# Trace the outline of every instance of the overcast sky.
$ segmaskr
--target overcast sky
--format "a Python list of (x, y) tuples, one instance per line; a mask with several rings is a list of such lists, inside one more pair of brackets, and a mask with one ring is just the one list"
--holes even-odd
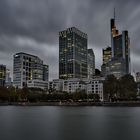
[(23, 51), (24, 52), (39, 56), (44, 62), (50, 66), (50, 79), (58, 78), (58, 52), (59, 48), (58, 41), (58, 32), (72, 26), (74, 26), (78, 28), (82, 31), (88, 34), (88, 47), (93, 49), (95, 53), (96, 59), (96, 67), (100, 69), (102, 62), (102, 49), (111, 44), (110, 43), (110, 20), (113, 16), (113, 12), (114, 6), (116, 9), (116, 24), (120, 31), (124, 30), (128, 30), (131, 41), (131, 61), (132, 71), (140, 71), (140, 0), (0, 0), (0, 64), (5, 64), (12, 72), (13, 66), (13, 54)]

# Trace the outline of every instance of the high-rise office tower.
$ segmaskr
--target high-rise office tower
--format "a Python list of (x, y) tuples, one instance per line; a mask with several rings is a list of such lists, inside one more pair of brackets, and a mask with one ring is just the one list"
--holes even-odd
[(111, 47), (108, 46), (107, 48), (102, 50), (103, 54), (103, 64), (107, 64), (111, 59), (112, 54)]
[(26, 86), (27, 86), (27, 81), (30, 80), (43, 80), (43, 62), (39, 57), (32, 55), (21, 52), (22, 53), (18, 53), (14, 55), (13, 77), (13, 82), (14, 86), (19, 87), (17, 88), (22, 88)]
[(122, 34), (119, 34), (119, 32), (116, 27), (115, 22), (115, 14), (113, 20), (112, 18), (110, 22), (111, 32), (111, 43), (112, 57), (110, 62), (109, 60), (108, 66), (109, 70), (107, 74), (107, 75), (109, 74), (113, 74), (118, 78), (119, 78), (124, 75), (127, 74), (129, 74), (131, 72), (130, 67), (130, 39), (128, 35), (128, 31), (123, 31)]
[(49, 66), (47, 65), (43, 65), (43, 81), (49, 81)]
[(107, 48), (102, 50), (103, 59), (103, 63), (101, 67), (101, 70), (102, 76), (106, 76), (108, 72), (108, 62), (111, 61), (112, 55), (111, 47), (108, 46)]
[(5, 86), (6, 74), (6, 66), (4, 65), (0, 65), (0, 86)]
[(11, 73), (9, 69), (6, 69), (6, 77), (5, 84), (7, 87), (12, 85), (12, 80), (10, 74)]
[(88, 49), (88, 56), (87, 57), (89, 58), (87, 58), (88, 72), (88, 78), (93, 78), (93, 77), (95, 74), (95, 56), (93, 50), (94, 49)]
[(135, 75), (136, 78), (136, 82), (140, 82), (140, 72), (137, 72)]
[(71, 28), (69, 28), (63, 31), (59, 32), (59, 77), (60, 79), (77, 78), (87, 78), (87, 42), (87, 34), (84, 33), (77, 29), (78, 28), (73, 27)]

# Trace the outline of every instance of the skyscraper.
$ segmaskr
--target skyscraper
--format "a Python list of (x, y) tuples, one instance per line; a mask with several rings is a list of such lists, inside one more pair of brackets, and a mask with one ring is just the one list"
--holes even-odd
[(12, 85), (12, 80), (10, 76), (10, 72), (11, 73), (9, 69), (6, 69), (6, 76), (5, 85), (8, 87)]
[(106, 76), (108, 72), (108, 63), (111, 59), (112, 55), (111, 47), (108, 46), (107, 48), (102, 50), (103, 58), (103, 63), (101, 67), (101, 72), (103, 76)]
[(88, 57), (87, 55), (88, 59), (87, 57), (88, 71), (88, 78), (93, 78), (93, 77), (95, 74), (95, 56), (93, 50), (94, 49), (88, 49)]
[[(115, 21), (115, 15), (114, 13), (114, 17), (113, 20), (112, 18), (110, 22), (111, 34), (111, 60), (106, 63), (107, 68), (106, 71), (105, 75), (113, 74), (118, 78), (119, 78), (124, 75), (127, 74), (129, 74), (131, 72), (130, 65), (130, 39), (128, 35), (128, 31), (123, 31), (122, 34), (119, 34), (119, 32), (116, 27)], [(104, 69), (104, 59), (103, 62), (102, 69)]]
[(43, 65), (43, 81), (49, 81), (49, 66), (47, 65)]
[[(110, 70), (111, 74), (113, 74), (118, 78), (126, 74), (129, 74), (131, 70), (130, 69), (130, 40), (128, 35), (128, 31), (123, 31), (122, 34), (119, 34), (119, 32), (116, 28), (115, 22), (115, 18), (113, 19), (111, 19), (111, 40), (112, 54), (112, 58), (110, 63), (112, 66), (111, 68), (110, 66)], [(116, 70), (115, 68), (116, 66)], [(113, 70), (112, 68), (113, 67)]]
[(107, 64), (111, 59), (112, 54), (111, 47), (108, 46), (107, 48), (102, 50), (103, 54), (103, 64)]
[(13, 82), (14, 86), (16, 86), (20, 88), (22, 88), (26, 86), (27, 86), (27, 81), (30, 80), (30, 81), (35, 80), (43, 81), (43, 62), (39, 57), (29, 54), (28, 54), (21, 52), (22, 53), (18, 53), (14, 55), (14, 59), (13, 74)]
[(0, 65), (0, 86), (5, 86), (6, 74), (6, 66), (4, 65)]
[(136, 78), (136, 82), (140, 82), (140, 72), (137, 72), (135, 75)]
[(60, 79), (77, 78), (87, 78), (87, 42), (87, 34), (86, 34), (82, 32), (76, 28), (74, 27), (72, 27), (60, 32), (59, 33), (59, 77)]

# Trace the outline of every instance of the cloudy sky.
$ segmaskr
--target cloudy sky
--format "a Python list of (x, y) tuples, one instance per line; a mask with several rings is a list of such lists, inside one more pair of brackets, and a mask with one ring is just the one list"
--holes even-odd
[(50, 68), (50, 79), (54, 78), (58, 78), (58, 52), (59, 48), (58, 43), (58, 32), (64, 29), (69, 27), (74, 26), (78, 28), (82, 31), (88, 34), (88, 47), (93, 49), (95, 53), (96, 59), (96, 67), (99, 68), (102, 62), (102, 49), (111, 44), (110, 43), (110, 18), (113, 17), (113, 12), (114, 6), (116, 9), (116, 17), (117, 27), (121, 30), (128, 30), (131, 41), (131, 53), (132, 71), (140, 71), (140, 0), (0, 0), (0, 64), (5, 64), (12, 72), (13, 64), (13, 54), (21, 51), (39, 56), (45, 63), (49, 64)]

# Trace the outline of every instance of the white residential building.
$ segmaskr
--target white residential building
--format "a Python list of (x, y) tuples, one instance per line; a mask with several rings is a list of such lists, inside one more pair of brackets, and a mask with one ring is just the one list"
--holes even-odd
[[(17, 88), (22, 88), (27, 86), (27, 81), (30, 80), (39, 80), (39, 81), (43, 80), (45, 75), (47, 75), (48, 69), (47, 70), (47, 71), (43, 69), (43, 61), (37, 56), (36, 56), (29, 54), (21, 52), (20, 53), (16, 53), (14, 56), (13, 73), (13, 82), (14, 86), (19, 87)], [(46, 77), (45, 80), (46, 82)]]
[(84, 91), (88, 94), (98, 94), (100, 98), (101, 101), (103, 101), (103, 81), (106, 79), (102, 77), (97, 77), (99, 78), (89, 79), (82, 79), (74, 78), (66, 80), (58, 79), (54, 80), (50, 82), (49, 83), (49, 89), (53, 89), (57, 91), (64, 91), (68, 93), (74, 93), (80, 91)]
[(54, 79), (54, 80), (49, 82), (48, 89), (52, 89), (58, 91), (63, 91), (63, 80), (61, 79)]
[(103, 101), (103, 81), (94, 79), (90, 81), (89, 82), (87, 85), (87, 94), (98, 94), (100, 98), (101, 101)]
[(86, 83), (85, 82), (80, 80), (81, 79), (75, 79), (77, 78), (73, 79), (65, 80), (63, 82), (63, 91), (65, 91), (69, 93), (73, 93), (77, 91), (80, 91), (85, 90), (86, 92)]
[(27, 87), (30, 88), (39, 88), (44, 90), (48, 89), (48, 82), (47, 81), (39, 80), (28, 80), (27, 83)]

